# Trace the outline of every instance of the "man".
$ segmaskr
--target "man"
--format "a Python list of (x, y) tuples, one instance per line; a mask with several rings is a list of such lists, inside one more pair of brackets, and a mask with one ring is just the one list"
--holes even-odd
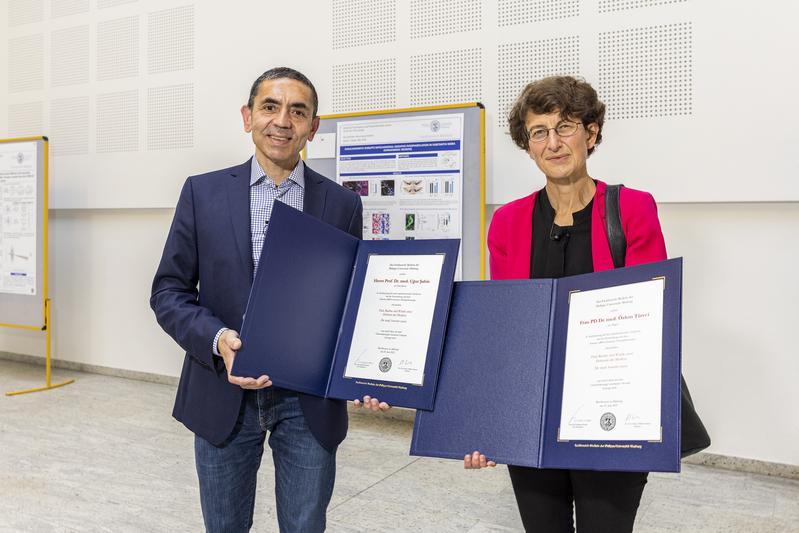
[[(234, 359), (241, 344), (238, 334), (275, 199), (362, 238), (362, 207), (360, 197), (311, 170), (300, 160), (299, 153), (319, 128), (317, 93), (309, 79), (290, 68), (275, 68), (264, 73), (253, 83), (248, 102), (241, 110), (245, 131), (252, 136), (256, 155), (242, 165), (188, 178), (183, 187), (153, 285), (150, 303), (160, 325), (186, 352), (173, 415), (195, 433), (195, 455), (204, 521), (207, 531), (247, 531), (252, 525), (256, 480), (267, 432), (275, 466), (275, 489), (278, 519), (281, 531), (324, 531), (325, 514), (334, 486), (336, 449), (345, 436), (347, 428), (346, 402), (315, 397), (273, 387), (269, 377), (247, 378), (230, 375)], [(365, 396), (363, 404), (373, 411), (389, 409), (386, 404)]]

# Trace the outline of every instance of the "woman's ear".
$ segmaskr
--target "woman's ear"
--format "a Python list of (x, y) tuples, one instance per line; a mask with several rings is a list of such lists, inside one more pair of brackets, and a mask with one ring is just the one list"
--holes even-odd
[(588, 131), (589, 135), (587, 142), (587, 148), (589, 149), (593, 148), (596, 143), (596, 140), (599, 132), (599, 128), (598, 124), (594, 123), (590, 123), (584, 128)]

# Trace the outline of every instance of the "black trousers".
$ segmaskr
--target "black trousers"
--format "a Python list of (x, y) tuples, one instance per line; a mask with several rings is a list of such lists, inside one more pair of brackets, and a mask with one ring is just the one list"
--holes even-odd
[(574, 533), (573, 515), (576, 514), (578, 533), (621, 533), (632, 532), (636, 514), (648, 473), (630, 472), (602, 472), (598, 471), (537, 469), (517, 466), (508, 466), (510, 475), (525, 531), (539, 533)]

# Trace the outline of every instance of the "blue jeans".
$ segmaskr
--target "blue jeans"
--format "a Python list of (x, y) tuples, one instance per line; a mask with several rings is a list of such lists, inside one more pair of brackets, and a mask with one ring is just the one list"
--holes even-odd
[(326, 510), (332, 494), (335, 477), (335, 451), (329, 452), (318, 443), (309, 430), (296, 393), (272, 387), (256, 391), (246, 391), (242, 411), (232, 436), (221, 446), (217, 447), (195, 435), (195, 458), (200, 488), (201, 504), (206, 530), (211, 533), (246, 532), (252, 527), (257, 475), (264, 448), (264, 442), (267, 431), (275, 469), (275, 492), (278, 521), (280, 532), (323, 532), (326, 524)]

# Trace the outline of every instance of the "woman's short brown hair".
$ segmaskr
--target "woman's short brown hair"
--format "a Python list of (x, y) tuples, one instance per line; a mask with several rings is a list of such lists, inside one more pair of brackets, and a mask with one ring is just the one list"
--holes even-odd
[(602, 139), (602, 127), (604, 122), (605, 106), (598, 98), (595, 90), (586, 81), (569, 76), (552, 76), (529, 83), (519, 95), (508, 116), (510, 133), (515, 144), (524, 150), (528, 150), (528, 133), (525, 127), (526, 115), (531, 111), (536, 114), (547, 114), (559, 111), (562, 118), (579, 120), (585, 128), (592, 123), (597, 124), (598, 130), (594, 147), (588, 150), (589, 156)]

